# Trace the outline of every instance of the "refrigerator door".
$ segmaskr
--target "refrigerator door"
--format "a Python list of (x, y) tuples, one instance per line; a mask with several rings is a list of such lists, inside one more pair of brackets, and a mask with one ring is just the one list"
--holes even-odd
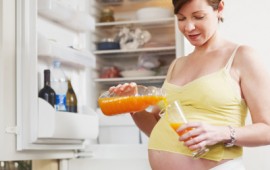
[[(95, 57), (89, 52), (68, 47), (59, 43), (37, 36), (37, 32), (42, 29), (38, 26), (37, 2), (45, 2), (45, 1), (27, 0), (29, 1), (17, 1), (16, 6), (17, 15), (16, 18), (16, 54), (16, 92), (17, 124), (16, 128), (17, 140), (17, 150), (70, 150), (83, 149), (90, 139), (96, 139), (98, 132), (98, 119), (96, 114), (89, 103), (89, 98), (93, 98), (94, 95), (90, 93), (91, 83), (88, 79), (91, 75), (91, 70), (95, 65)], [(75, 114), (66, 112), (58, 112), (50, 105), (42, 99), (38, 97), (38, 92), (43, 84), (42, 74), (44, 69), (50, 68), (50, 63), (55, 59), (60, 60), (65, 69), (68, 76), (74, 83), (74, 87), (77, 93), (78, 99), (80, 103), (79, 108), (79, 113)], [(73, 24), (63, 28), (67, 32), (71, 32), (70, 35), (74, 35), (91, 29), (91, 22), (90, 16), (85, 13), (78, 13), (67, 10), (72, 16), (85, 16), (85, 20), (90, 22), (85, 28), (72, 27)], [(43, 3), (42, 14), (56, 12), (65, 12), (65, 8), (55, 12), (53, 1), (46, 1), (50, 2), (46, 12), (44, 3)], [(73, 20), (71, 16), (64, 22), (63, 26), (69, 25), (68, 19)]]
[[(36, 1), (32, 0), (28, 1), (4, 0), (0, 2), (0, 9), (1, 13), (0, 18), (0, 88), (0, 139), (0, 148), (1, 152), (0, 157), (0, 161), (20, 160), (43, 159), (52, 159), (71, 158), (75, 157), (73, 149), (67, 149), (67, 147), (72, 148), (81, 148), (83, 144), (71, 144), (67, 145), (56, 143), (50, 145), (47, 143), (39, 144), (34, 142), (40, 134), (38, 132), (39, 116), (40, 118), (39, 109), (45, 112), (50, 112), (50, 108), (40, 103), (37, 97), (37, 66), (36, 21)], [(50, 121), (47, 121), (48, 125), (52, 125), (54, 120), (50, 118)], [(93, 121), (95, 123), (94, 127), (97, 126), (96, 116), (94, 116)], [(41, 109), (39, 105), (43, 105), (46, 109)], [(64, 116), (66, 120), (70, 120), (69, 116)], [(92, 120), (92, 116), (87, 117)], [(55, 129), (53, 128), (48, 126), (49, 129)], [(95, 136), (96, 132), (91, 135)], [(65, 142), (71, 140), (64, 140)], [(79, 141), (77, 137), (76, 141)]]

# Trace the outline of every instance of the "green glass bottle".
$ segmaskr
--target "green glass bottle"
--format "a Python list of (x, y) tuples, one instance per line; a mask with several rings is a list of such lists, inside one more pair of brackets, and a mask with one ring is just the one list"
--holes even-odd
[(68, 80), (68, 89), (66, 95), (66, 100), (67, 112), (72, 112), (77, 113), (77, 99), (76, 95), (74, 91), (70, 80)]
[(52, 107), (55, 107), (56, 96), (55, 91), (51, 88), (50, 83), (50, 70), (44, 70), (44, 86), (39, 92), (38, 96), (41, 98), (42, 98), (52, 105)]

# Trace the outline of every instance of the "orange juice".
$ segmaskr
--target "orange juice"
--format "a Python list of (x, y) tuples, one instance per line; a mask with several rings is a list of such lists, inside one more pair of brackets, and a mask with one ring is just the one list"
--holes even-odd
[[(183, 125), (183, 123), (173, 122), (171, 122), (170, 125), (175, 131), (181, 126)], [(192, 130), (192, 128), (188, 128), (187, 130), (179, 132), (177, 132), (179, 136), (181, 136), (185, 133), (191, 130)]]
[(143, 110), (147, 108), (148, 106), (153, 105), (157, 103), (161, 100), (164, 100), (164, 96), (122, 96), (118, 97), (113, 97), (103, 98), (99, 98), (98, 102), (100, 107), (102, 111), (105, 115), (110, 116), (123, 113), (131, 112), (135, 112)]

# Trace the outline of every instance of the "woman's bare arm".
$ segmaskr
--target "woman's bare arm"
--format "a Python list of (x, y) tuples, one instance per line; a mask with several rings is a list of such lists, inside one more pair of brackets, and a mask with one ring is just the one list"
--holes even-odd
[(135, 113), (131, 113), (131, 115), (134, 121), (138, 128), (142, 131), (149, 137), (152, 131), (152, 130), (158, 121), (159, 119), (159, 114), (158, 116), (159, 110), (160, 109), (153, 107), (153, 110), (150, 112), (144, 111)]
[(268, 71), (262, 63), (258, 57), (258, 54), (254, 50), (249, 47), (241, 47), (239, 50), (239, 55), (237, 61), (239, 64), (240, 83), (243, 96), (249, 108), (253, 124), (240, 128), (236, 129), (236, 133), (237, 139), (236, 144), (242, 146), (258, 146), (268, 144), (270, 144), (270, 75)]

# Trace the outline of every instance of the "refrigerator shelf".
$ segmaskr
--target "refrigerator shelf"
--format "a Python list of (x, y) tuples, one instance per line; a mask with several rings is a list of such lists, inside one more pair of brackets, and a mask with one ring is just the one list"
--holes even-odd
[(86, 139), (93, 139), (97, 138), (98, 132), (98, 116), (93, 110), (92, 113), (83, 114), (79, 113), (75, 114), (76, 113), (62, 112), (56, 112), (52, 106), (44, 100), (39, 98), (38, 100), (39, 104), (39, 115), (38, 120), (39, 122), (38, 127), (37, 144), (39, 140), (43, 140), (47, 139), (48, 141), (52, 139), (60, 139), (64, 141), (69, 142), (69, 140), (76, 142), (76, 140), (82, 141)]
[(130, 53), (135, 54), (133, 53), (149, 52), (153, 53), (168, 52), (175, 52), (176, 47), (174, 46), (169, 46), (165, 47), (160, 47), (144, 48), (140, 48), (132, 50), (109, 50), (95, 51), (94, 54), (98, 55), (115, 54), (123, 54)]
[(130, 25), (139, 25), (148, 27), (155, 26), (167, 26), (165, 27), (171, 26), (169, 24), (170, 22), (172, 27), (174, 23), (174, 17), (169, 17), (171, 18), (154, 19), (156, 20), (150, 19), (152, 20), (136, 20), (122, 21), (108, 22), (96, 23), (96, 27), (100, 28), (101, 27), (117, 26)]
[(56, 0), (38, 0), (38, 13), (39, 15), (48, 19), (56, 22), (63, 26), (76, 32), (85, 32), (89, 31), (94, 30), (95, 24), (94, 18), (85, 12), (82, 12), (70, 7), (68, 4), (63, 4)]
[(148, 1), (148, 2), (155, 1), (153, 0), (95, 0), (102, 6), (120, 6), (120, 5), (124, 6), (135, 5), (140, 3), (144, 3)]
[(77, 50), (70, 47), (68, 47), (62, 46), (62, 45), (47, 39), (41, 36), (39, 36), (38, 43), (38, 57), (43, 58), (48, 58), (56, 59), (54, 58), (61, 60), (62, 63), (66, 63), (79, 65), (87, 67), (95, 67), (96, 64), (95, 57), (93, 54), (87, 51)]
[(138, 77), (122, 78), (99, 78), (95, 79), (95, 82), (109, 85), (114, 85), (116, 84), (129, 82), (133, 81), (137, 83), (150, 84), (157, 83), (161, 83), (165, 80), (166, 76), (152, 76), (150, 77)]

